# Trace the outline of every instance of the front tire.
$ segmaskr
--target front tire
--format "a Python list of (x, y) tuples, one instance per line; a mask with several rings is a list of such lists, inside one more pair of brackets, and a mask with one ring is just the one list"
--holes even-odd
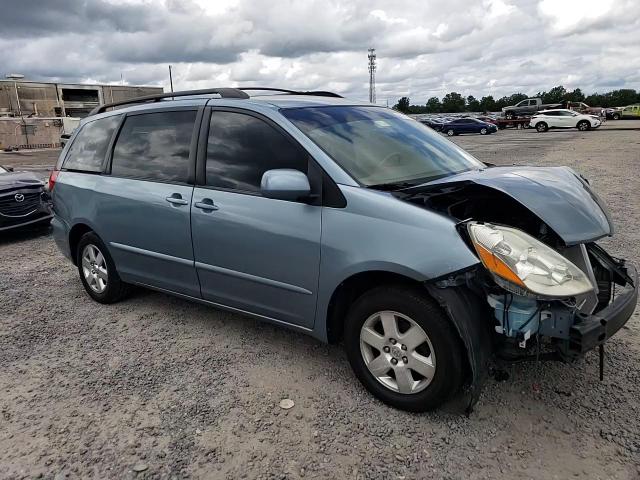
[(454, 327), (444, 312), (426, 293), (416, 288), (394, 286), (376, 288), (362, 295), (350, 308), (345, 325), (345, 344), (349, 361), (357, 377), (367, 390), (382, 401), (396, 408), (414, 412), (428, 411), (437, 408), (462, 386), (464, 352)]
[(95, 301), (105, 304), (115, 303), (123, 298), (129, 292), (129, 286), (121, 280), (116, 270), (114, 262), (104, 242), (93, 232), (88, 232), (81, 237), (76, 252), (76, 262), (81, 281), (86, 291)]
[(446, 130), (448, 131), (446, 132), (449, 137), (450, 135), (450, 137), (455, 135), (455, 133), (453, 129), (448, 129), (450, 130)]
[(538, 122), (535, 126), (536, 130), (539, 132), (546, 132), (548, 129), (548, 125), (545, 123), (547, 122)]
[(590, 123), (586, 120), (583, 120), (579, 122), (578, 121), (577, 128), (580, 131), (588, 131), (591, 127)]
[(487, 128), (483, 128), (480, 130), (480, 134), (482, 135), (486, 135), (488, 132)]
[(620, 119), (620, 115), (618, 113), (614, 113), (616, 114), (613, 114), (612, 119), (614, 120), (618, 120)]

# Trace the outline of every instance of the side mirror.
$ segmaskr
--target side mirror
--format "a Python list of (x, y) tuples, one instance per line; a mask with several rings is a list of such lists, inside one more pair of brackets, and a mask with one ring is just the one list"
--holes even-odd
[(8, 170), (6, 171), (13, 172), (14, 172), (14, 167), (4, 167)]
[(300, 171), (292, 169), (273, 169), (265, 172), (262, 177), (261, 182), (261, 191), (264, 197), (282, 200), (295, 201), (309, 197), (311, 189), (307, 176)]

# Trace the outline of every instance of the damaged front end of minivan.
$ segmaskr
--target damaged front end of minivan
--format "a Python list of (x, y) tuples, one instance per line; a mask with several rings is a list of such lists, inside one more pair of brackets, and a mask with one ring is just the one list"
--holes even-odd
[(427, 283), (428, 290), (444, 307), (454, 322), (468, 350), (472, 373), (470, 407), (476, 401), (487, 373), (489, 357), (505, 361), (537, 359), (572, 361), (598, 346), (600, 353), (600, 374), (602, 378), (604, 343), (626, 323), (633, 313), (637, 302), (637, 271), (623, 259), (613, 257), (595, 242), (599, 239), (613, 234), (613, 225), (605, 206), (582, 177), (566, 167), (492, 167), (486, 169), (467, 172), (396, 192), (399, 198), (454, 218), (457, 222), (459, 233), (480, 261), (475, 267)]

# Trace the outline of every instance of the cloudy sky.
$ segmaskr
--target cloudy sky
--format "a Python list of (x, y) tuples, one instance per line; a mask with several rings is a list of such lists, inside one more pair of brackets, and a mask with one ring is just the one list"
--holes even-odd
[(377, 94), (379, 103), (394, 103), (399, 96), (409, 95), (413, 103), (425, 103), (429, 96), (441, 96), (451, 91), (478, 96), (491, 94), (497, 97), (519, 91), (530, 94), (561, 84), (570, 89), (579, 87), (588, 93), (626, 87), (640, 89), (640, 0), (439, 0), (435, 1), (297, 0), (149, 0), (143, 1), (107, 0), (0, 0), (0, 74), (20, 73), (33, 80), (121, 83), (153, 85), (168, 87), (167, 64), (173, 64), (175, 89), (244, 85), (275, 86), (285, 88), (334, 90), (354, 99), (368, 98), (367, 48), (376, 47), (378, 57)]

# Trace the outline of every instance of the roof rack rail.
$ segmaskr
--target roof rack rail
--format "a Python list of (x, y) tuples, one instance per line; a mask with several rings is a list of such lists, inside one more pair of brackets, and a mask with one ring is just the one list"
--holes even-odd
[(104, 104), (94, 108), (89, 114), (90, 116), (105, 112), (107, 109), (120, 106), (144, 103), (157, 102), (163, 99), (169, 98), (191, 96), (218, 94), (223, 98), (249, 99), (250, 97), (245, 91), (270, 91), (296, 95), (321, 96), (327, 97), (344, 98), (340, 95), (332, 92), (324, 91), (298, 91), (267, 87), (247, 87), (245, 88), (217, 88), (171, 92), (150, 95), (137, 97), (126, 100)]
[(138, 97), (116, 102), (101, 105), (93, 109), (89, 114), (90, 116), (105, 112), (107, 109), (120, 106), (142, 103), (155, 102), (168, 98), (190, 96), (203, 95), (218, 94), (223, 98), (249, 99), (249, 95), (240, 89), (234, 88), (210, 88), (212, 89), (189, 90), (185, 91), (169, 92)]
[(279, 92), (296, 95), (322, 96), (327, 97), (344, 98), (340, 95), (332, 92), (324, 91), (297, 91), (285, 89), (266, 87), (236, 87), (242, 91), (268, 91)]

